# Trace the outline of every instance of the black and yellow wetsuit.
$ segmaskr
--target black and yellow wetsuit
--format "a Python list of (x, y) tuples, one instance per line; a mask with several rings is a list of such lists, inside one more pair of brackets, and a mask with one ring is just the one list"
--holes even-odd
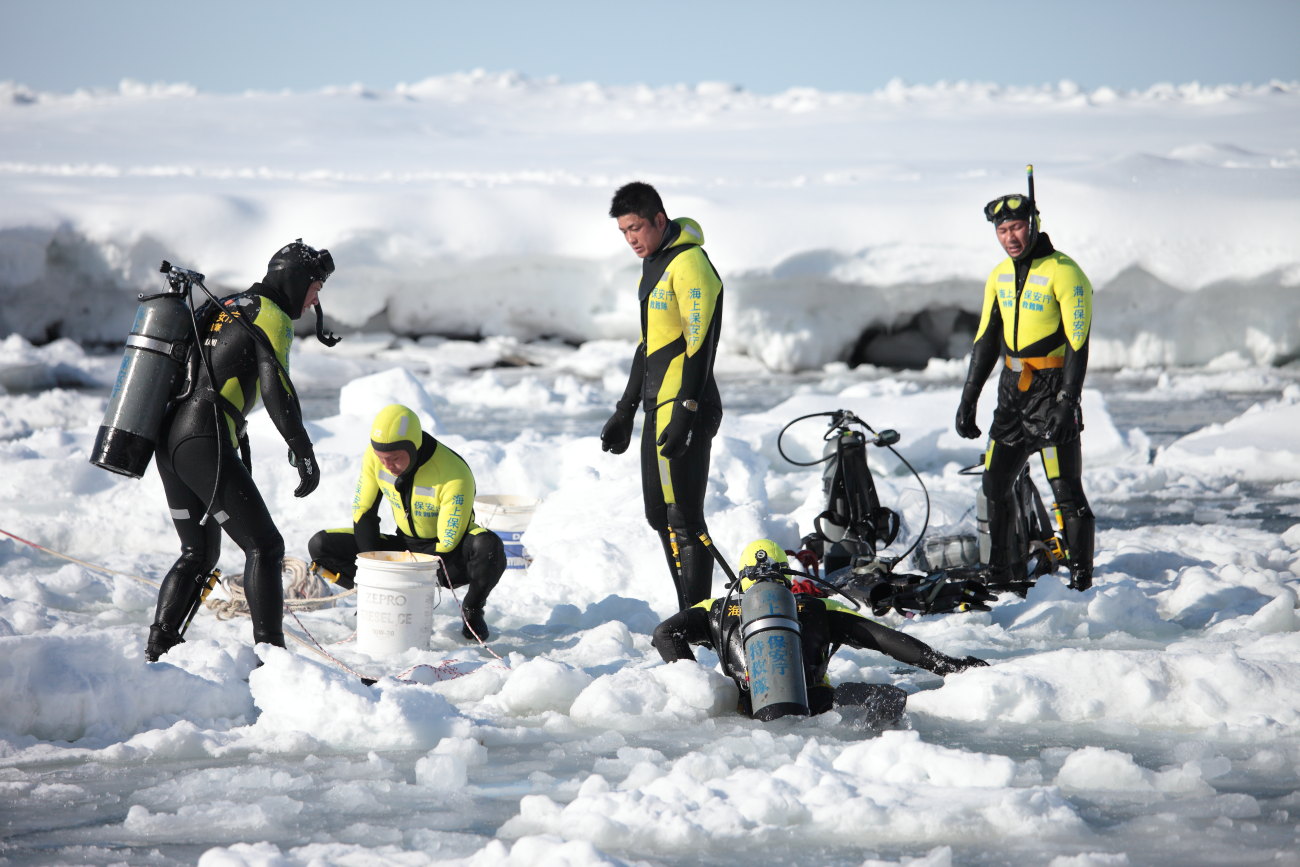
[[(295, 456), (315, 459), (296, 395), (288, 376), (289, 351), (293, 338), (292, 324), (273, 288), (258, 283), (245, 292), (222, 299), (219, 310), (208, 317), (201, 345), (209, 366), (196, 363), (197, 379), (193, 394), (169, 411), (156, 457), (171, 516), (182, 544), (182, 552), (162, 583), (148, 652), (152, 659), (180, 640), (180, 632), (220, 554), (222, 530), (246, 553), (244, 581), (256, 641), (283, 646), (281, 565), (284, 542), (241, 454), (243, 420), (261, 398), (273, 423)], [(211, 504), (211, 518), (201, 523)]]
[[(1091, 583), (1095, 522), (1081, 485), (1082, 466), (1080, 440), (1083, 419), (1077, 409), (1087, 370), (1093, 291), (1089, 280), (1074, 260), (1055, 250), (1047, 234), (1039, 234), (1030, 253), (1016, 260), (1008, 258), (995, 267), (986, 282), (981, 319), (975, 340), (965, 388), (966, 397), (976, 396), (1001, 356), (1003, 363), (982, 484), (989, 508), (989, 529), (993, 550), (989, 564), (998, 570), (1011, 567), (1018, 554), (1013, 550), (1015, 530), (1006, 519), (1013, 482), (1031, 453), (1039, 450), (1064, 528), (1071, 571)], [(1047, 421), (1064, 403), (1075, 407), (1052, 438), (1048, 438)]]
[[(462, 608), (481, 613), (484, 603), (506, 569), (504, 544), (498, 535), (476, 523), (474, 509), (476, 485), (470, 468), (458, 453), (421, 430), (417, 414), (402, 405), (393, 405), (380, 413), (375, 426), (390, 432), (401, 428), (402, 435), (386, 436), (376, 445), (406, 450), (413, 460), (400, 476), (387, 471), (369, 446), (365, 451), (352, 503), (353, 527), (319, 531), (309, 542), (309, 554), (318, 565), (336, 574), (339, 585), (354, 587), (357, 554), (372, 551), (412, 551), (440, 556), (445, 570), (438, 573), (444, 586), (459, 587), (469, 584)], [(379, 512), (382, 503), (388, 503), (397, 528), (396, 535), (381, 534)], [(486, 630), (475, 625), (479, 638), (487, 637)]]
[[(1074, 260), (1054, 249), (1047, 234), (1040, 234), (1031, 254), (1018, 260), (1005, 259), (993, 270), (986, 282), (980, 323), (975, 339), (971, 363), (972, 374), (981, 384), (1004, 353), (1004, 371), (999, 383), (998, 406), (990, 436), (1004, 445), (1046, 443), (1042, 433), (1045, 416), (1061, 398), (1078, 401), (1086, 374), (1092, 310), (1092, 286)], [(1079, 438), (1079, 425), (1068, 425), (1056, 436), (1056, 443)]]
[[(837, 601), (797, 592), (796, 599), (810, 712), (817, 715), (838, 706), (860, 703), (853, 700), (861, 685), (848, 683), (834, 687), (827, 681), (827, 671), (832, 654), (842, 645), (877, 651), (905, 663), (941, 674), (951, 673), (984, 662), (971, 657), (959, 661), (940, 653), (916, 638), (872, 621)], [(696, 658), (689, 645), (707, 646), (720, 656), (724, 671), (735, 680), (741, 691), (741, 708), (747, 712), (748, 689), (740, 617), (741, 613), (740, 596), (705, 600), (664, 620), (654, 631), (652, 643), (666, 662)]]
[[(679, 599), (679, 606), (684, 608), (710, 595), (713, 561), (698, 535), (707, 530), (703, 512), (712, 442), (722, 419), (722, 405), (713, 371), (722, 318), (723, 283), (703, 249), (703, 232), (695, 221), (680, 217), (669, 224), (659, 250), (644, 259), (639, 289), (641, 336), (621, 405), (641, 404), (647, 415), (641, 442), (642, 482), (646, 519), (660, 536)], [(675, 417), (686, 412), (691, 423), (689, 444), (681, 455), (668, 459), (656, 442)]]

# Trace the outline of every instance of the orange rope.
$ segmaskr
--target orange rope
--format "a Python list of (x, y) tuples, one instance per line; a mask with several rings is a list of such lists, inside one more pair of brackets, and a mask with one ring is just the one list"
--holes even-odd
[(59, 552), (16, 535), (4, 529), (0, 529), (0, 533), (26, 545), (61, 559), (75, 563), (91, 570), (106, 574), (124, 577), (144, 583), (156, 588), (160, 587), (160, 584), (140, 576), (109, 569)]

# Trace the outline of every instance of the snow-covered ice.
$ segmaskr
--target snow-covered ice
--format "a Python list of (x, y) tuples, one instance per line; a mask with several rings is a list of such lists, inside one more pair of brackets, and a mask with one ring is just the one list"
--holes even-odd
[[(14, 864), (837, 864), (1300, 864), (1300, 463), (1295, 434), (1300, 408), (1300, 246), (1300, 83), (1247, 87), (1166, 86), (1139, 93), (962, 85), (759, 96), (732, 87), (617, 88), (474, 73), (378, 91), (210, 95), (179, 85), (53, 95), (0, 85), (0, 317), (0, 590), (0, 860)], [(934, 361), (910, 372), (844, 364), (860, 339), (957, 308), (970, 313), (999, 252), (977, 208), (1021, 184), (1033, 160), (1048, 230), (1097, 286), (1092, 369), (1084, 396), (1086, 488), (1099, 517), (1097, 585), (1077, 594), (1055, 575), (981, 613), (883, 620), (951, 654), (984, 656), (992, 665), (942, 679), (864, 650), (837, 653), (830, 679), (896, 683), (911, 694), (903, 724), (880, 732), (838, 714), (765, 725), (734, 714), (734, 688), (713, 662), (661, 664), (649, 634), (674, 605), (657, 539), (643, 521), (637, 460), (601, 452), (596, 434), (622, 387), (633, 346), (636, 262), (604, 213), (614, 187), (637, 176), (658, 183), (672, 212), (699, 218), (729, 293), (719, 378), (728, 412), (716, 442), (706, 507), (713, 536), (729, 559), (760, 535), (794, 546), (820, 508), (820, 473), (784, 461), (775, 436), (795, 416), (844, 408), (903, 435), (899, 447), (929, 489), (932, 532), (973, 529), (976, 447), (950, 429), (964, 367), (961, 327), (938, 328)], [(536, 498), (525, 570), (510, 570), (489, 602), (487, 648), (463, 642), (451, 593), (442, 592), (429, 647), (380, 660), (355, 649), (355, 602), (287, 615), (290, 648), (252, 650), (247, 619), (200, 612), (183, 644), (152, 666), (142, 659), (156, 588), (178, 548), (155, 472), (129, 481), (87, 463), (138, 291), (161, 284), (160, 258), (208, 273), (213, 289), (242, 289), (279, 245), (296, 236), (332, 249), (339, 266), (322, 299), (344, 342), (330, 351), (304, 336), (291, 360), (325, 477), (310, 499), (293, 498), (297, 477), (265, 412), (249, 418), (256, 476), (294, 557), (316, 529), (344, 524), (369, 417), (388, 401), (406, 402), (476, 470), (480, 492)], [(906, 513), (899, 551), (919, 534), (926, 505), (915, 479), (882, 450), (871, 453), (883, 500)], [(783, 447), (797, 460), (819, 455), (823, 426), (808, 420), (788, 432)], [(220, 568), (239, 573), (243, 562), (227, 540)]]

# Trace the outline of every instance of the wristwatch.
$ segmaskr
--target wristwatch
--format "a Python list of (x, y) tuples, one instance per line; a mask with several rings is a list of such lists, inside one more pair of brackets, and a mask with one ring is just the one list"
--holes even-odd
[(691, 399), (678, 401), (679, 403), (686, 411), (696, 412), (698, 409), (698, 401)]

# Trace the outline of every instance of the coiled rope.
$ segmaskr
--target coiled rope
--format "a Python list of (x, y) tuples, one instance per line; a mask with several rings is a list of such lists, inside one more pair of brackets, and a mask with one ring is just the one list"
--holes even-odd
[[(311, 571), (307, 561), (294, 557), (285, 557), (282, 562), (282, 582), (284, 586), (284, 607), (287, 612), (306, 611), (331, 606), (340, 600), (357, 594), (356, 587), (334, 594), (330, 592), (328, 582)], [(218, 579), (227, 594), (228, 599), (213, 599), (210, 595), (203, 603), (220, 621), (250, 614), (248, 604), (243, 588), (242, 573)]]

